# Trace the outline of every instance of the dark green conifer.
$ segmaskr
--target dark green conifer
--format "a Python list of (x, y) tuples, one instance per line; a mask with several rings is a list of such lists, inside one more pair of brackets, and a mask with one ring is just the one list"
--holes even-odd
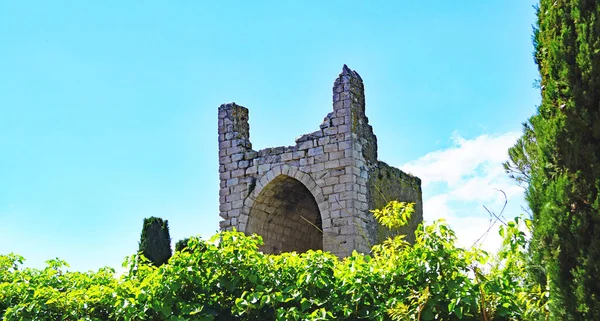
[(144, 218), (143, 227), (139, 244), (139, 251), (154, 265), (158, 267), (167, 262), (172, 255), (171, 244), (171, 240), (169, 232), (168, 221), (156, 217)]
[(504, 166), (519, 179), (527, 183), (526, 198), (533, 216), (533, 237), (531, 247), (531, 270), (543, 281), (548, 281), (550, 292), (550, 320), (600, 320), (600, 60), (600, 2), (591, 0), (541, 0), (537, 12), (538, 22), (534, 32), (535, 58), (541, 77), (540, 85), (542, 101), (537, 113), (528, 120), (522, 139), (509, 151), (510, 161)]

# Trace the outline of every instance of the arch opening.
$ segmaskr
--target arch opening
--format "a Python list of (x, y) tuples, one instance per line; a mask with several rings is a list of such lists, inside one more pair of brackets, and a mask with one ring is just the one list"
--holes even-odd
[(284, 175), (279, 175), (266, 185), (256, 198), (250, 210), (247, 230), (250, 234), (255, 233), (263, 237), (264, 244), (260, 249), (266, 253), (278, 253), (295, 251), (301, 253), (310, 249), (314, 250), (323, 249), (322, 220), (318, 205), (312, 194), (303, 183), (294, 178)]

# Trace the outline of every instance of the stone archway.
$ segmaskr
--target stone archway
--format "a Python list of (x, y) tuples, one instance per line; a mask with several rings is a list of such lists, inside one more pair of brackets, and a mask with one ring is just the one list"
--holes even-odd
[(264, 253), (275, 253), (295, 251), (300, 253), (311, 249), (316, 250), (323, 249), (323, 231), (327, 232), (329, 226), (323, 226), (323, 219), (328, 219), (328, 207), (320, 189), (312, 179), (309, 174), (301, 172), (294, 168), (285, 165), (277, 166), (263, 176), (261, 180), (257, 182), (256, 187), (246, 200), (242, 216), (246, 217), (241, 219), (246, 221), (244, 232), (248, 234), (257, 234), (261, 236), (265, 244), (261, 249)]
[(299, 180), (286, 175), (279, 175), (268, 183), (258, 195), (250, 211), (247, 232), (261, 235), (265, 244), (261, 249), (266, 253), (292, 252), (290, 251), (304, 252), (310, 249), (323, 249), (322, 220), (318, 205), (311, 193)]

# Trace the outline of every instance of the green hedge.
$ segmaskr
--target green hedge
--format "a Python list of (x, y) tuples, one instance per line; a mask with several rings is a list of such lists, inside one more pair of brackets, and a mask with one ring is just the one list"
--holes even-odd
[(5, 320), (322, 320), (536, 320), (545, 318), (545, 292), (534, 284), (528, 284), (524, 269), (525, 235), (519, 228), (519, 219), (501, 228), (505, 245), (495, 257), (477, 249), (463, 249), (456, 246), (454, 232), (441, 221), (417, 228), (415, 244), (410, 245), (399, 236), (374, 247), (370, 256), (356, 253), (342, 260), (326, 252), (312, 251), (303, 254), (289, 253), (270, 255), (257, 251), (262, 239), (257, 236), (246, 236), (238, 232), (217, 233), (209, 242), (190, 237), (187, 248), (176, 252), (167, 263), (159, 267), (143, 264), (144, 256), (130, 256), (124, 264), (128, 271), (117, 279), (113, 270), (108, 268), (86, 273), (64, 271), (66, 263), (59, 260), (48, 261), (48, 267), (42, 270), (21, 267), (23, 259), (13, 254), (0, 256), (0, 316)]

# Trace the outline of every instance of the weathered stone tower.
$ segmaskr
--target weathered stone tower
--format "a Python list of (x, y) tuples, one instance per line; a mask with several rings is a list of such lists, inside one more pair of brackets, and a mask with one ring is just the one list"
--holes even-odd
[(323, 249), (344, 258), (354, 250), (368, 252), (371, 245), (377, 242), (385, 232), (375, 221), (369, 210), (384, 206), (388, 201), (395, 200), (417, 203), (411, 223), (403, 232), (410, 240), (414, 239), (414, 229), (422, 220), (421, 180), (377, 160), (377, 143), (376, 138), (365, 114), (365, 102), (363, 82), (359, 75), (344, 65), (342, 72), (335, 81), (333, 89), (333, 111), (326, 116), (319, 130), (297, 138), (295, 146), (267, 148), (259, 151), (253, 151), (249, 136), (248, 109), (233, 103), (221, 105), (218, 114), (220, 190), (220, 215), (223, 219), (219, 225), (222, 230), (236, 229), (248, 234), (255, 233), (262, 236), (265, 244), (262, 249), (266, 254), (293, 251), (303, 252), (309, 249)]

